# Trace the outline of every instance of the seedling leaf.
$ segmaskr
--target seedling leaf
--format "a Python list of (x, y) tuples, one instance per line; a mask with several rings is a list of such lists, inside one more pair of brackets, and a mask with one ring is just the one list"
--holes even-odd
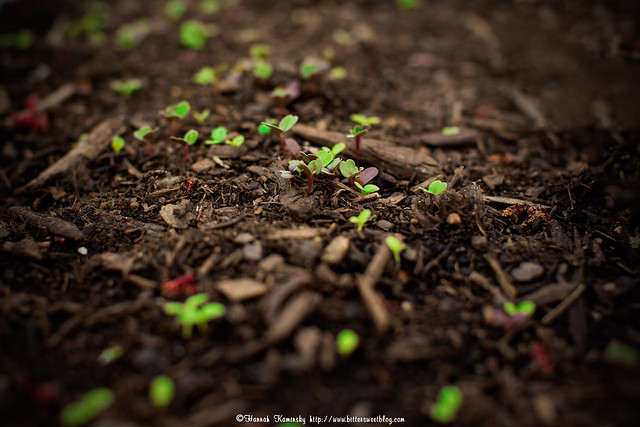
[(242, 135), (237, 135), (231, 140), (227, 140), (224, 142), (228, 145), (236, 147), (239, 147), (243, 145), (245, 141), (245, 137)]
[(349, 218), (349, 221), (358, 225), (358, 231), (362, 231), (364, 224), (368, 221), (371, 216), (371, 212), (369, 209), (365, 209), (356, 217), (354, 216)]
[(224, 141), (228, 134), (228, 132), (226, 128), (222, 126), (217, 126), (219, 127), (214, 128), (211, 133), (211, 139), (205, 143), (208, 145), (220, 144)]
[(379, 117), (375, 116), (371, 116), (369, 117), (362, 114), (357, 113), (350, 116), (350, 120), (364, 127), (365, 126), (370, 126), (374, 125), (379, 124), (381, 120)]
[(400, 256), (400, 252), (407, 248), (406, 246), (401, 240), (394, 236), (388, 236), (385, 240), (386, 243), (393, 255), (397, 264), (400, 264), (401, 261)]
[(111, 146), (112, 150), (116, 153), (119, 153), (124, 149), (125, 145), (125, 141), (121, 136), (117, 135), (112, 138), (111, 142)]
[(217, 81), (215, 69), (209, 66), (205, 66), (198, 71), (193, 77), (194, 82), (200, 85), (206, 85), (213, 84)]
[(425, 191), (432, 194), (437, 195), (441, 194), (447, 187), (447, 183), (443, 182), (439, 180), (435, 180), (429, 185), (427, 190)]
[(463, 398), (462, 394), (458, 388), (454, 386), (444, 386), (438, 394), (437, 401), (430, 409), (430, 415), (433, 420), (440, 423), (449, 423), (455, 420), (458, 411), (463, 402)]
[(364, 185), (371, 181), (378, 173), (378, 169), (374, 167), (369, 167), (365, 169), (358, 175), (357, 181), (358, 181), (363, 185)]
[(503, 306), (504, 312), (511, 316), (520, 314), (522, 315), (529, 316), (529, 317), (533, 315), (536, 309), (536, 305), (534, 302), (526, 300), (528, 301), (523, 301), (516, 306), (513, 302), (505, 302)]
[(284, 132), (288, 131), (296, 124), (298, 120), (298, 116), (292, 115), (287, 115), (281, 120), (279, 124), (279, 128)]
[(190, 130), (185, 133), (185, 134), (183, 139), (190, 145), (194, 145), (196, 142), (198, 138), (199, 134), (196, 130)]
[(360, 190), (362, 194), (369, 194), (380, 190), (376, 185), (371, 184), (367, 184), (363, 186), (358, 182), (356, 180), (355, 185), (359, 190)]
[(359, 344), (359, 337), (357, 333), (350, 329), (346, 329), (339, 332), (336, 338), (336, 345), (338, 352), (341, 356), (345, 358), (350, 356), (355, 350)]
[(115, 398), (114, 393), (110, 390), (106, 388), (96, 388), (88, 392), (78, 401), (67, 405), (62, 411), (60, 415), (60, 420), (62, 425), (70, 427), (79, 426), (85, 424), (93, 419), (101, 412), (111, 405)]
[(149, 397), (153, 406), (157, 408), (163, 408), (169, 406), (169, 405), (173, 399), (175, 392), (175, 386), (172, 379), (164, 375), (161, 375), (154, 378), (150, 385), (149, 393)]

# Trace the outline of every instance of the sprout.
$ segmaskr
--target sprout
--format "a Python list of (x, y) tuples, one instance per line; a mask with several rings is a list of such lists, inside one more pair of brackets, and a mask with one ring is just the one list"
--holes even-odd
[(177, 104), (166, 107), (166, 108), (163, 114), (169, 125), (169, 133), (172, 138), (174, 134), (175, 121), (183, 119), (190, 111), (190, 105), (188, 101), (182, 101)]
[(125, 141), (121, 136), (117, 135), (112, 138), (111, 142), (111, 146), (112, 150), (116, 153), (119, 153), (124, 149), (125, 145)]
[(140, 128), (134, 132), (134, 136), (137, 140), (142, 141), (146, 141), (147, 147), (147, 155), (153, 155), (152, 141), (157, 133), (158, 129), (153, 129), (147, 126)]
[(379, 117), (375, 116), (366, 116), (362, 114), (357, 113), (350, 116), (350, 120), (364, 127), (366, 127), (374, 125), (379, 124), (381, 120)]
[(180, 39), (182, 44), (187, 47), (198, 50), (202, 49), (204, 47), (207, 38), (213, 35), (213, 31), (207, 26), (201, 22), (196, 20), (188, 20), (181, 25), (180, 32)]
[(60, 421), (62, 425), (72, 427), (82, 425), (92, 420), (100, 413), (111, 405), (115, 398), (114, 393), (110, 390), (106, 388), (96, 388), (88, 392), (78, 401), (65, 406), (60, 415)]
[(536, 305), (534, 302), (526, 300), (528, 301), (523, 301), (516, 306), (513, 302), (504, 302), (503, 308), (506, 314), (513, 317), (513, 316), (522, 315), (528, 317), (532, 316), (536, 309)]
[(447, 188), (447, 183), (443, 182), (439, 180), (435, 180), (429, 185), (427, 189), (421, 187), (417, 187), (429, 195), (430, 205), (432, 211), (434, 207), (434, 196), (439, 195)]
[(217, 79), (215, 69), (209, 66), (205, 66), (198, 71), (193, 77), (194, 82), (200, 85), (209, 85), (209, 84), (213, 85), (217, 83)]
[(164, 305), (164, 310), (166, 314), (175, 315), (177, 320), (182, 326), (182, 335), (184, 339), (189, 339), (192, 334), (193, 326), (197, 325), (200, 330), (203, 334), (207, 332), (207, 322), (222, 317), (225, 313), (226, 309), (223, 304), (215, 303), (206, 303), (209, 295), (202, 293), (189, 297), (184, 303), (174, 302), (169, 302)]
[(461, 132), (460, 131), (459, 127), (455, 126), (450, 126), (442, 129), (442, 134), (445, 136), (450, 136), (457, 135)]
[(132, 79), (124, 81), (120, 80), (115, 80), (111, 82), (111, 88), (117, 93), (122, 96), (127, 97), (131, 96), (135, 92), (139, 90), (142, 86), (141, 80), (137, 79)]
[(290, 130), (298, 121), (298, 116), (292, 115), (287, 115), (282, 119), (278, 125), (276, 125), (267, 121), (262, 122), (261, 124), (278, 133), (282, 154), (285, 152), (286, 132)]
[(209, 109), (205, 109), (201, 112), (196, 111), (192, 112), (192, 115), (200, 125), (201, 124), (210, 116), (210, 111)]
[(399, 265), (401, 261), (400, 257), (400, 253), (407, 247), (401, 240), (394, 236), (388, 236), (385, 240), (388, 247), (391, 251), (397, 264)]
[(359, 337), (357, 333), (350, 329), (346, 329), (339, 332), (336, 338), (336, 346), (339, 354), (344, 358), (349, 357), (355, 350), (359, 344)]
[(257, 62), (266, 61), (271, 55), (272, 51), (270, 46), (266, 44), (257, 44), (250, 47), (250, 54), (254, 61)]
[(129, 50), (136, 47), (150, 34), (151, 30), (150, 24), (148, 23), (147, 19), (139, 19), (139, 20), (126, 24), (119, 28), (115, 34), (115, 43), (117, 48), (121, 50)]
[(365, 224), (370, 218), (371, 216), (371, 211), (368, 209), (364, 209), (357, 217), (355, 216), (349, 218), (349, 221), (358, 225), (358, 231), (362, 231)]
[(199, 134), (196, 130), (190, 130), (185, 133), (184, 138), (179, 138), (173, 137), (170, 139), (183, 143), (183, 164), (186, 165), (188, 158), (188, 147), (195, 144), (198, 138)]
[(354, 126), (346, 137), (350, 138), (354, 138), (356, 143), (356, 163), (359, 167), (359, 155), (360, 147), (362, 139), (368, 132), (368, 130), (362, 127), (358, 126)]
[(208, 14), (212, 14), (216, 12), (220, 9), (220, 1), (218, 0), (202, 0), (200, 3), (200, 9), (203, 13)]
[(102, 351), (98, 357), (98, 361), (101, 365), (105, 366), (117, 360), (123, 355), (123, 349), (120, 345), (116, 345), (105, 349)]
[(332, 80), (341, 80), (346, 78), (347, 74), (346, 70), (344, 67), (340, 66), (336, 66), (330, 70), (329, 77)]
[(265, 82), (270, 79), (273, 73), (273, 67), (269, 63), (263, 62), (259, 62), (253, 65), (253, 73), (255, 77)]
[(297, 169), (302, 172), (306, 176), (307, 180), (307, 197), (309, 197), (316, 177), (319, 175), (322, 170), (323, 166), (323, 161), (315, 155), (311, 154), (299, 153), (303, 160), (298, 163)]
[(262, 135), (267, 135), (271, 130), (271, 125), (274, 125), (278, 122), (274, 119), (266, 119), (265, 121), (261, 122), (258, 126), (258, 132)]
[(228, 134), (228, 132), (226, 128), (222, 126), (218, 126), (212, 130), (210, 137), (210, 140), (206, 141), (205, 142), (206, 145), (215, 145), (220, 144), (224, 141)]
[(173, 19), (177, 19), (181, 17), (186, 11), (186, 6), (183, 1), (179, 0), (172, 0), (167, 3), (165, 8), (165, 12), (167, 16)]
[(430, 415), (433, 420), (439, 423), (450, 423), (454, 421), (458, 411), (463, 402), (463, 398), (462, 394), (458, 388), (454, 386), (444, 386), (437, 395), (437, 401), (431, 408), (429, 412)]
[(245, 137), (242, 135), (238, 135), (233, 138), (234, 139), (228, 140), (230, 139), (225, 140), (225, 144), (236, 147), (239, 147), (243, 145), (245, 141)]
[(154, 378), (150, 385), (149, 392), (149, 398), (153, 406), (157, 408), (166, 408), (172, 402), (175, 392), (175, 386), (172, 379), (164, 375), (161, 375)]

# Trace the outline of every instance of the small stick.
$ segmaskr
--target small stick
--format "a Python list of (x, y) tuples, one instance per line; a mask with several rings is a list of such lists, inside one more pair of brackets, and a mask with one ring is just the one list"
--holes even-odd
[(517, 290), (508, 277), (506, 273), (502, 268), (498, 260), (491, 255), (485, 253), (484, 257), (494, 271), (497, 280), (500, 286), (508, 298), (515, 299), (517, 296)]
[(580, 284), (574, 289), (572, 293), (567, 296), (566, 299), (559, 304), (552, 310), (548, 314), (544, 316), (541, 322), (543, 325), (547, 325), (551, 323), (572, 305), (582, 294), (586, 288), (585, 284)]
[(376, 328), (377, 332), (381, 334), (385, 332), (390, 325), (390, 321), (389, 314), (374, 290), (375, 285), (380, 279), (384, 272), (390, 258), (391, 252), (385, 243), (382, 243), (375, 255), (362, 276), (358, 279), (358, 287), (361, 297), (371, 316)]

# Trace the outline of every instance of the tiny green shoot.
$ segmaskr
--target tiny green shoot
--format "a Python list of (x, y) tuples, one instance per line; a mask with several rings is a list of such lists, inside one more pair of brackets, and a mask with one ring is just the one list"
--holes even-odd
[(141, 80), (137, 79), (130, 79), (125, 81), (121, 80), (115, 80), (111, 82), (111, 88), (117, 93), (122, 96), (127, 97), (131, 96), (135, 92), (139, 90), (142, 86)]
[(357, 217), (355, 216), (349, 217), (349, 221), (358, 225), (358, 231), (362, 231), (365, 224), (370, 218), (371, 216), (371, 211), (368, 209), (364, 209)]
[(220, 9), (221, 5), (219, 0), (201, 0), (200, 5), (200, 9), (203, 13), (208, 14), (212, 14), (216, 12)]
[(193, 110), (192, 115), (196, 120), (199, 124), (203, 124), (210, 115), (210, 110), (205, 108), (202, 112), (194, 111)]
[(150, 384), (149, 393), (149, 398), (153, 406), (157, 408), (165, 408), (169, 406), (175, 394), (175, 386), (173, 380), (167, 376), (161, 375), (154, 378)]
[(111, 147), (114, 152), (115, 153), (119, 153), (124, 149), (125, 145), (125, 141), (121, 136), (117, 135), (112, 138), (111, 143)]
[(119, 359), (123, 354), (123, 349), (120, 345), (116, 345), (105, 349), (102, 351), (98, 357), (98, 361), (101, 365), (105, 366)]
[(362, 185), (357, 181), (355, 181), (355, 187), (359, 189), (360, 190), (362, 194), (368, 194), (373, 193), (377, 191), (379, 191), (379, 187), (373, 184), (368, 184)]
[(197, 20), (187, 20), (180, 26), (180, 39), (182, 44), (187, 47), (197, 50), (202, 49), (206, 43), (207, 38), (213, 35), (214, 31), (208, 26)]
[(167, 121), (169, 126), (169, 132), (171, 137), (175, 136), (174, 135), (175, 127), (175, 121), (183, 119), (189, 112), (191, 107), (188, 101), (182, 101), (174, 105), (168, 106), (163, 113), (163, 115)]
[(450, 126), (442, 129), (442, 135), (447, 136), (459, 135), (460, 131), (459, 127), (455, 126)]
[(214, 68), (209, 66), (205, 66), (198, 71), (193, 77), (194, 82), (200, 85), (215, 85), (218, 81), (215, 70)]
[(422, 0), (396, 0), (396, 4), (399, 9), (404, 10), (414, 10), (419, 9), (422, 3)]
[[(367, 125), (360, 126), (356, 125), (350, 131), (350, 132), (346, 137), (355, 139), (356, 147), (356, 163), (359, 167), (359, 157), (360, 147), (362, 139), (368, 132)], [(366, 119), (366, 117), (360, 114), (351, 115), (352, 121), (354, 116), (360, 116)], [(367, 120), (362, 120), (365, 122)]]
[(225, 140), (225, 144), (236, 147), (239, 147), (243, 145), (245, 141), (245, 137), (242, 135), (236, 135), (236, 136), (231, 139), (232, 140), (227, 139)]
[(275, 125), (277, 124), (277, 120), (273, 119), (266, 119), (265, 121), (261, 122), (258, 126), (258, 132), (262, 135), (264, 136), (268, 134), (271, 130), (271, 125)]
[(431, 210), (435, 209), (434, 208), (434, 197), (441, 194), (447, 187), (447, 183), (443, 182), (439, 180), (435, 180), (430, 183), (427, 189), (421, 187), (417, 187), (429, 195), (430, 205)]
[(183, 138), (179, 138), (173, 137), (171, 139), (181, 142), (183, 145), (183, 164), (186, 165), (188, 158), (188, 147), (195, 144), (198, 138), (199, 134), (196, 130), (189, 130), (184, 134)]
[(434, 421), (444, 424), (453, 422), (455, 420), (458, 411), (463, 402), (463, 396), (460, 390), (454, 386), (445, 386), (438, 392), (437, 401), (430, 409), (429, 414)]
[(505, 302), (503, 306), (504, 312), (510, 316), (521, 315), (528, 317), (532, 316), (536, 310), (536, 304), (531, 301), (527, 300), (521, 302), (517, 305), (512, 302)]
[(115, 44), (118, 50), (129, 50), (139, 46), (142, 41), (151, 33), (151, 27), (147, 19), (143, 18), (130, 23), (125, 24), (118, 29), (115, 34)]
[(306, 176), (307, 180), (307, 197), (309, 197), (311, 193), (315, 179), (321, 172), (323, 167), (323, 161), (316, 155), (311, 154), (299, 153), (303, 160), (298, 163), (298, 170), (302, 172)]
[(269, 80), (273, 74), (273, 66), (266, 62), (256, 62), (253, 67), (253, 73), (256, 78), (265, 82)]
[(143, 126), (145, 127), (140, 128), (134, 132), (134, 136), (138, 141), (146, 142), (148, 156), (153, 154), (152, 141), (157, 133), (159, 129), (153, 129), (147, 126)]
[(350, 329), (346, 329), (339, 332), (336, 338), (336, 345), (338, 353), (344, 358), (349, 357), (355, 351), (359, 344), (359, 338), (358, 334), (354, 331)]
[(208, 298), (207, 294), (201, 293), (189, 297), (184, 303), (174, 302), (169, 302), (164, 305), (164, 313), (171, 315), (175, 315), (177, 320), (182, 326), (182, 337), (185, 339), (190, 339), (194, 325), (197, 325), (202, 334), (206, 333), (208, 328), (207, 323), (212, 320), (222, 317), (225, 313), (226, 309), (223, 304), (215, 303), (206, 303)]
[(210, 139), (205, 142), (206, 145), (215, 145), (220, 144), (225, 141), (226, 138), (228, 134), (228, 132), (226, 128), (222, 126), (217, 126), (219, 127), (214, 128), (211, 133), (210, 135)]
[(64, 407), (60, 415), (60, 421), (63, 426), (73, 427), (85, 424), (93, 419), (112, 404), (115, 398), (114, 392), (106, 388), (95, 388), (86, 393), (81, 399)]
[(381, 120), (379, 117), (375, 116), (368, 116), (361, 114), (357, 113), (350, 115), (350, 120), (364, 127), (372, 126), (375, 125), (379, 124)]
[(341, 66), (336, 66), (331, 69), (329, 73), (329, 78), (332, 80), (341, 80), (346, 78), (347, 77), (347, 73), (345, 68)]
[(177, 19), (181, 17), (186, 11), (186, 6), (184, 2), (180, 0), (171, 0), (166, 4), (165, 9), (165, 14), (169, 17), (173, 19)]
[(388, 247), (391, 251), (397, 264), (399, 265), (401, 263), (400, 254), (407, 246), (398, 238), (394, 236), (388, 236), (385, 240)]
[(254, 61), (257, 62), (265, 61), (271, 56), (272, 50), (270, 45), (264, 44), (257, 44), (250, 47), (250, 54)]
[(278, 125), (265, 121), (260, 124), (266, 126), (272, 130), (276, 131), (279, 137), (279, 140), (282, 153), (286, 152), (285, 151), (286, 133), (296, 124), (298, 120), (298, 116), (292, 115), (287, 115), (282, 118)]

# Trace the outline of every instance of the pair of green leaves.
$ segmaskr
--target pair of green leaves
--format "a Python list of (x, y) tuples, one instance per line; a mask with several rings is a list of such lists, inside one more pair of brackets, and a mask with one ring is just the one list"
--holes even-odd
[(348, 179), (360, 190), (362, 194), (367, 194), (375, 192), (379, 190), (378, 186), (367, 183), (379, 173), (376, 167), (370, 167), (366, 169), (362, 168), (363, 167), (358, 168), (352, 159), (349, 159), (340, 163), (340, 171), (343, 176)]
[(427, 189), (421, 188), (423, 187), (418, 187), (418, 188), (427, 193), (433, 195), (438, 195), (442, 193), (447, 187), (447, 183), (443, 182), (439, 180), (436, 180), (431, 183), (430, 184)]
[(365, 224), (369, 219), (371, 216), (371, 211), (368, 209), (364, 209), (357, 217), (355, 216), (349, 218), (349, 221), (358, 225), (358, 231), (362, 231)]
[(261, 132), (266, 128), (267, 129), (276, 131), (278, 133), (285, 133), (291, 129), (298, 121), (299, 117), (294, 115), (287, 115), (282, 118), (278, 125), (270, 121), (264, 121), (259, 125), (263, 127), (260, 133), (264, 135), (265, 133)]
[(183, 119), (189, 112), (191, 107), (188, 101), (182, 101), (174, 105), (166, 107), (164, 114), (167, 119)]
[(438, 392), (437, 401), (431, 408), (429, 412), (430, 415), (433, 420), (439, 423), (450, 423), (454, 421), (458, 411), (463, 402), (463, 396), (460, 390), (454, 386), (445, 386)]
[(180, 39), (182, 44), (187, 47), (198, 50), (202, 49), (206, 43), (207, 38), (211, 36), (216, 32), (214, 26), (210, 25), (208, 26), (197, 20), (187, 20), (181, 25), (180, 32)]
[(225, 314), (226, 310), (225, 306), (219, 303), (206, 303), (208, 298), (207, 294), (201, 293), (189, 297), (184, 303), (174, 302), (169, 302), (164, 305), (164, 310), (166, 314), (177, 316), (177, 320), (182, 326), (182, 337), (188, 340), (192, 334), (193, 326), (196, 324), (202, 333), (206, 333), (208, 321), (221, 317)]
[(357, 113), (350, 116), (350, 120), (364, 127), (375, 125), (380, 123), (381, 120), (380, 117), (374, 116), (366, 116), (362, 114)]
[(140, 128), (134, 132), (134, 136), (137, 140), (141, 141), (145, 141), (152, 140), (158, 131), (158, 129), (153, 129), (147, 126)]
[(121, 80), (115, 80), (111, 82), (111, 88), (117, 93), (122, 96), (127, 97), (131, 96), (135, 92), (139, 90), (142, 86), (141, 80), (137, 79), (130, 79), (125, 81)]
[(338, 353), (341, 356), (345, 358), (350, 356), (354, 352), (358, 346), (360, 340), (358, 334), (354, 331), (350, 329), (346, 329), (339, 332), (336, 338), (336, 345)]
[(211, 139), (205, 142), (205, 144), (210, 145), (216, 145), (220, 144), (224, 142), (228, 145), (238, 147), (244, 144), (245, 140), (245, 137), (241, 135), (238, 135), (231, 139), (232, 140), (227, 139), (228, 133), (227, 128), (220, 126), (212, 130), (211, 135)]
[(112, 404), (115, 399), (115, 395), (110, 389), (104, 388), (95, 388), (86, 393), (79, 401), (67, 405), (62, 411), (60, 415), (60, 421), (63, 426), (73, 427), (85, 424), (93, 419)]
[(523, 315), (529, 317), (535, 313), (536, 309), (536, 304), (531, 301), (527, 300), (521, 302), (517, 305), (512, 302), (505, 302), (503, 306), (504, 311), (510, 316)]

